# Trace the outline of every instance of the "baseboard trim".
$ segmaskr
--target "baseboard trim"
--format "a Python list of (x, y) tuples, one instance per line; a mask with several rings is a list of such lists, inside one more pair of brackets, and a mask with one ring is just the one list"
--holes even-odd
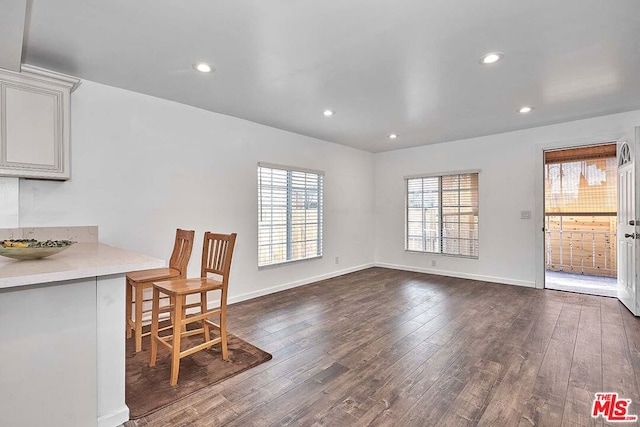
[(332, 278), (346, 274), (370, 268), (375, 266), (375, 262), (364, 264), (316, 276), (271, 287), (231, 297), (228, 299), (228, 303), (232, 304), (278, 292), (289, 289), (310, 284), (315, 282)]
[(488, 276), (443, 270), (432, 269), (412, 266), (375, 262), (373, 266), (384, 268), (430, 274), (467, 279), (482, 281), (501, 284), (520, 286), (532, 288), (535, 288), (535, 281), (528, 281), (516, 280), (500, 277)]
[(129, 409), (125, 404), (124, 406), (115, 411), (102, 415), (98, 417), (98, 427), (115, 427), (120, 426), (129, 420)]

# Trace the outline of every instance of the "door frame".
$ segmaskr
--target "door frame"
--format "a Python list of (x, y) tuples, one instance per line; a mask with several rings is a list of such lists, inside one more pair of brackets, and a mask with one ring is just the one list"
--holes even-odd
[(598, 145), (610, 143), (618, 143), (629, 138), (629, 134), (622, 132), (617, 133), (607, 134), (592, 137), (541, 143), (536, 144), (535, 169), (535, 195), (534, 218), (535, 246), (535, 288), (540, 289), (545, 289), (545, 258), (544, 233), (545, 205), (544, 182), (544, 152), (550, 150), (574, 148), (593, 145)]

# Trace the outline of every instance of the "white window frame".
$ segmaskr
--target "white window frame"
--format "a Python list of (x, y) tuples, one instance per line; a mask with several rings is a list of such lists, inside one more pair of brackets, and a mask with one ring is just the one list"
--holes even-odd
[[(306, 260), (322, 258), (323, 248), (323, 219), (324, 205), (323, 201), (324, 185), (324, 171), (259, 162), (257, 170), (258, 184), (258, 214), (257, 223), (258, 227), (257, 244), (257, 252), (256, 256), (259, 269), (272, 267)], [(286, 233), (286, 259), (282, 261), (260, 262), (260, 246), (275, 246), (273, 243), (265, 244), (260, 242), (262, 208), (263, 202), (262, 196), (263, 186), (268, 185), (261, 182), (262, 177), (261, 172), (263, 168), (287, 172), (286, 223), (285, 221)], [(292, 200), (293, 186), (292, 177), (294, 173), (316, 175), (317, 182), (317, 186), (304, 187), (317, 190), (318, 203), (317, 216), (317, 249), (315, 253), (300, 257), (294, 258), (293, 247), (294, 242), (293, 237), (293, 228), (292, 215), (293, 209)], [(272, 240), (274, 233), (273, 228), (275, 222), (270, 223), (269, 239)], [(305, 221), (305, 235), (307, 223)], [(280, 222), (277, 226), (283, 226)], [(273, 254), (271, 254), (271, 260), (273, 260)]]
[[(480, 202), (479, 198), (480, 188), (480, 170), (465, 170), (461, 171), (455, 171), (439, 173), (413, 175), (404, 177), (405, 204), (405, 231), (404, 235), (405, 247), (406, 252), (437, 255), (447, 256), (459, 258), (472, 259), (479, 259), (480, 249), (480, 244), (479, 225), (480, 219), (479, 212)], [(477, 256), (469, 255), (455, 254), (443, 252), (443, 232), (444, 224), (442, 212), (442, 177), (461, 175), (466, 175), (469, 174), (478, 174), (478, 184), (477, 193), (478, 199), (478, 212), (476, 216), (478, 217), (477, 227), (478, 231), (478, 239), (457, 239), (461, 240), (477, 240), (478, 249)], [(409, 190), (408, 188), (409, 180), (416, 179), (422, 179), (425, 178), (439, 178), (438, 194), (439, 196), (439, 208), (440, 210), (438, 223), (439, 231), (439, 251), (430, 251), (426, 250), (426, 244), (424, 250), (409, 249)]]

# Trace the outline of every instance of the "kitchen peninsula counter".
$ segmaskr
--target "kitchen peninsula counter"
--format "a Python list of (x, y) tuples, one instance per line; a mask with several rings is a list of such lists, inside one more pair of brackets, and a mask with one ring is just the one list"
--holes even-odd
[(64, 251), (50, 257), (37, 260), (16, 260), (0, 257), (0, 393), (3, 397), (0, 401), (1, 424), (9, 426), (88, 427), (117, 427), (129, 419), (129, 411), (125, 401), (125, 278), (126, 272), (166, 266), (165, 261), (95, 242), (76, 243)]
[(77, 243), (62, 252), (49, 257), (35, 260), (16, 260), (0, 256), (0, 289), (10, 288), (28, 285), (57, 282), (82, 278), (120, 274), (136, 270), (164, 267), (166, 262), (155, 258), (127, 251), (104, 244), (95, 242), (89, 243)]

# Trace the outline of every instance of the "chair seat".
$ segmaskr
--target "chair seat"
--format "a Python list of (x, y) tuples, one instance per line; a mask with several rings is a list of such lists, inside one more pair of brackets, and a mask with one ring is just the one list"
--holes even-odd
[(224, 288), (223, 287), (223, 282), (210, 278), (204, 278), (179, 279), (164, 281), (154, 282), (153, 286), (162, 290), (162, 292), (170, 296), (185, 295), (210, 291)]
[(144, 282), (160, 280), (165, 280), (174, 278), (180, 276), (180, 271), (176, 269), (172, 268), (155, 268), (157, 269), (152, 269), (136, 271), (127, 273), (127, 279), (137, 282)]

